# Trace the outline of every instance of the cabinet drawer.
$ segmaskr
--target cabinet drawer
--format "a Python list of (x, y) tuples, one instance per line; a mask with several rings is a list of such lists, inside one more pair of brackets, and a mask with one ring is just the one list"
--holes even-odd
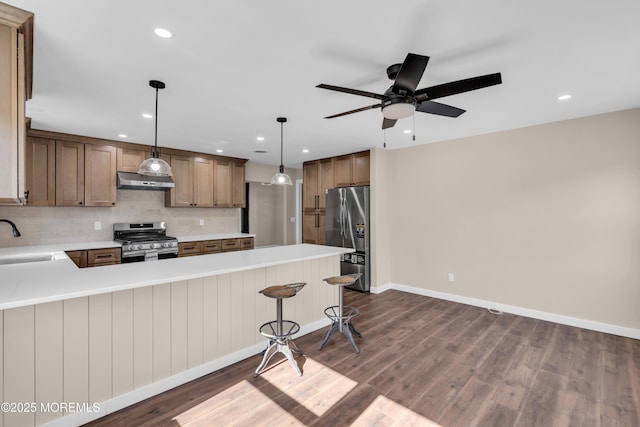
[(241, 244), (241, 239), (226, 239), (222, 240), (222, 250), (223, 252), (240, 250), (242, 249)]
[(179, 243), (179, 253), (178, 251), (179, 256), (199, 255), (202, 254), (202, 244), (201, 240), (196, 242), (183, 242)]
[(222, 241), (220, 240), (212, 240), (210, 241), (203, 241), (202, 244), (202, 250), (203, 254), (220, 253), (222, 250)]
[(242, 238), (241, 241), (241, 246), (243, 250), (247, 250), (255, 248), (254, 247), (254, 238), (252, 237), (248, 238)]
[(104, 249), (92, 249), (87, 251), (87, 261), (88, 267), (96, 266), (101, 265), (106, 265), (119, 264), (121, 261), (121, 248), (106, 248)]

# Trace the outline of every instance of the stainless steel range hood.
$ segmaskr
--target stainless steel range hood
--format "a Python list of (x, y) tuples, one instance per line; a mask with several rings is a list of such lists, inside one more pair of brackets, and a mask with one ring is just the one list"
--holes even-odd
[(176, 187), (171, 177), (151, 176), (141, 175), (136, 173), (126, 172), (118, 172), (117, 173), (117, 189), (144, 190), (158, 190), (162, 191)]

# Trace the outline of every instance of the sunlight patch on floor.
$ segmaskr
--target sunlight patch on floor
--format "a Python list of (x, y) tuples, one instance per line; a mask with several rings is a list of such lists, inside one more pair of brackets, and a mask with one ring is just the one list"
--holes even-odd
[(368, 427), (374, 425), (386, 426), (389, 427), (394, 426), (403, 427), (410, 426), (433, 427), (441, 427), (440, 425), (387, 398), (383, 396), (378, 396), (356, 420), (351, 425), (351, 427)]
[(234, 426), (261, 425), (263, 421), (275, 419), (282, 421), (282, 425), (303, 426), (300, 422), (268, 397), (247, 381), (243, 380), (222, 392), (178, 415), (173, 419), (179, 426), (186, 427), (219, 425)]
[(320, 417), (350, 392), (358, 383), (309, 358), (299, 360), (304, 361), (303, 376), (299, 377), (286, 360), (272, 366), (262, 373), (253, 383), (247, 380), (243, 380), (201, 403), (185, 411), (172, 419), (182, 427), (209, 426), (213, 424), (229, 426), (268, 425), (280, 426), (284, 425), (303, 426), (302, 422), (282, 407), (286, 407), (290, 410), (299, 405), (311, 413), (310, 417)]
[(288, 363), (282, 363), (261, 374), (262, 378), (297, 402), (315, 415), (320, 417), (329, 409), (343, 398), (357, 385), (355, 381), (307, 357), (304, 363), (304, 372), (302, 378), (296, 375)]

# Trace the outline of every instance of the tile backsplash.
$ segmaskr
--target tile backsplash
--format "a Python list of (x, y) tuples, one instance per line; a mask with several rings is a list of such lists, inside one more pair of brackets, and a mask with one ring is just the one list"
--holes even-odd
[[(240, 210), (236, 208), (164, 208), (164, 191), (117, 190), (117, 204), (113, 207), (27, 207), (0, 206), (0, 217), (14, 221), (22, 236), (18, 238), (13, 237), (9, 224), (0, 223), (0, 247), (26, 246), (73, 242), (111, 241), (113, 237), (112, 224), (118, 222), (167, 221), (167, 234), (172, 236), (206, 234), (240, 232)], [(95, 222), (101, 222), (101, 230), (95, 230)], [(204, 226), (200, 225), (200, 219), (204, 219)]]

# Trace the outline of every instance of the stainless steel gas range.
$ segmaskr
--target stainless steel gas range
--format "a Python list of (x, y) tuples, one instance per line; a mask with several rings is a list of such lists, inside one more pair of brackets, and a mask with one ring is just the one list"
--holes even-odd
[(146, 261), (151, 261), (160, 259), (175, 258), (178, 256), (178, 242), (177, 238), (166, 235), (166, 222), (148, 222), (144, 223), (113, 223), (114, 237), (114, 241), (122, 244), (122, 263), (126, 263)]

